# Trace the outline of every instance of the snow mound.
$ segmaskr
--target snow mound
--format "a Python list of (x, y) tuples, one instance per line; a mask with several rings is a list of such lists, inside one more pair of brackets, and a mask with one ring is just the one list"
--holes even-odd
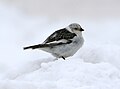
[(16, 79), (12, 80), (5, 80), (0, 83), (0, 89), (18, 89), (19, 86), (19, 89), (119, 89), (120, 87), (120, 72), (117, 68), (112, 65), (108, 63), (99, 63), (95, 64), (82, 62), (80, 60), (82, 59), (76, 59), (64, 60), (60, 59), (52, 62), (47, 63), (43, 63), (41, 64), (41, 68), (37, 69), (34, 71), (30, 73), (23, 74), (20, 76), (16, 77)]
[(113, 65), (119, 69), (120, 69), (120, 59), (119, 61), (120, 57), (120, 46), (111, 44), (106, 44), (102, 45), (94, 44), (87, 43), (79, 50), (80, 51), (76, 54), (79, 55), (79, 58), (82, 58), (84, 62), (92, 63), (96, 63), (105, 62), (109, 63)]

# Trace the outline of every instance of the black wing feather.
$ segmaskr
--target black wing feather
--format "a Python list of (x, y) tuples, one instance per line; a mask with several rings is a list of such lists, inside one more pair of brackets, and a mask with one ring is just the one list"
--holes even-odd
[(60, 45), (65, 44), (71, 43), (71, 41), (66, 42), (68, 43), (61, 43), (63, 42), (57, 43), (45, 44), (41, 44), (30, 46), (22, 48), (25, 50), (28, 49), (34, 49), (47, 47), (51, 47), (52, 49), (52, 47)]
[(73, 38), (77, 35), (74, 33), (72, 33), (65, 28), (61, 29), (56, 31), (47, 38), (44, 42), (45, 43), (53, 42), (54, 41), (58, 41), (62, 39), (64, 39), (68, 40)]

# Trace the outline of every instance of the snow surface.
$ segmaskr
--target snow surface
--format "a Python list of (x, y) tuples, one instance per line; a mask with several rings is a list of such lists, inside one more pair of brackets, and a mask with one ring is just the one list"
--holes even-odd
[(72, 57), (68, 58), (65, 60), (61, 59), (57, 60), (49, 54), (45, 52), (37, 50), (31, 51), (32, 50), (23, 51), (22, 47), (42, 42), (46, 39), (46, 37), (49, 35), (55, 30), (65, 26), (72, 22), (77, 20), (71, 20), (68, 24), (67, 20), (56, 23), (50, 23), (48, 19), (41, 17), (33, 17), (25, 15), (21, 12), (16, 9), (4, 6), (5, 5), (0, 5), (0, 38), (1, 44), (0, 49), (0, 89), (120, 89), (120, 40), (119, 42), (120, 34), (120, 30), (119, 32), (120, 26), (120, 21), (118, 20), (106, 21), (102, 22), (86, 21), (77, 22), (82, 24), (82, 27), (86, 30), (83, 34), (85, 39), (85, 43), (83, 47)]

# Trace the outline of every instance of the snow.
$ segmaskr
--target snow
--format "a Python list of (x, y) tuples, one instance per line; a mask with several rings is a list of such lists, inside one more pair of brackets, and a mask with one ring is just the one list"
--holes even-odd
[(85, 46), (81, 49), (79, 53), (80, 53), (80, 58), (82, 58), (85, 62), (94, 63), (107, 62), (112, 64), (118, 68), (119, 70), (120, 68), (120, 59), (119, 61), (120, 57), (120, 46), (116, 45), (111, 44), (113, 45), (108, 44), (110, 45), (106, 44), (102, 45), (92, 45), (88, 44), (90, 45), (83, 45)]
[(63, 59), (47, 63), (42, 63), (40, 68), (35, 70), (31, 72), (26, 73), (22, 73), (22, 75), (18, 76), (14, 79), (8, 79), (3, 80), (0, 84), (0, 88), (3, 89), (18, 89), (16, 88), (23, 89), (44, 89), (81, 89), (89, 89), (87, 88), (94, 89), (108, 89), (106, 88), (113, 89), (119, 89), (120, 85), (120, 73), (118, 69), (112, 65), (108, 63), (98, 63), (96, 64), (81, 62), (80, 59), (76, 59), (72, 60), (73, 59), (67, 60), (61, 60)]
[[(39, 43), (44, 41), (48, 35), (50, 35), (56, 29), (58, 29), (64, 26), (68, 25), (67, 19), (63, 24), (63, 21), (56, 23), (49, 23), (49, 20), (44, 17), (34, 17), (28, 16), (19, 11), (19, 10), (4, 6), (5, 5), (0, 5), (0, 32), (0, 38), (1, 44), (0, 49), (0, 89), (120, 89), (120, 46), (119, 37), (120, 39), (119, 30), (119, 25), (120, 21), (118, 20), (106, 21), (105, 20), (103, 24), (102, 22), (86, 21), (77, 22), (82, 24), (82, 26), (85, 30), (84, 34), (83, 35), (85, 39), (85, 43), (83, 47), (72, 57), (67, 58), (67, 60), (65, 60), (61, 59), (57, 60), (49, 54), (45, 52), (38, 50), (31, 51), (31, 50), (24, 51), (22, 48), (25, 46)], [(70, 24), (72, 22), (75, 20), (71, 20)]]

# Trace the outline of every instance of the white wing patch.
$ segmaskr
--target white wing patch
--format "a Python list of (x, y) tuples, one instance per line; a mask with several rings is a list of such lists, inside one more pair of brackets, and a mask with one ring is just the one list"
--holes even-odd
[(67, 43), (69, 41), (65, 39), (62, 39), (58, 41), (53, 41), (46, 44), (57, 43)]

